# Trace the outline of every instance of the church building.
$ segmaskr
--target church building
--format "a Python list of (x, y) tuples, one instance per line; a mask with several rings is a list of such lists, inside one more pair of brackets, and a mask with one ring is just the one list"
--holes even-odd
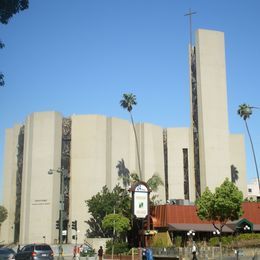
[[(139, 173), (135, 138), (131, 122), (118, 118), (101, 115), (72, 115), (66, 118), (60, 113), (53, 111), (35, 112), (27, 116), (24, 122), (6, 130), (4, 161), (4, 177), (3, 204), (8, 211), (8, 218), (1, 226), (0, 240), (7, 244), (14, 242), (22, 244), (34, 242), (42, 242), (44, 236), (46, 243), (53, 244), (59, 240), (59, 232), (56, 228), (56, 221), (60, 218), (61, 210), (64, 214), (63, 235), (68, 243), (73, 242), (72, 237), (76, 231), (71, 229), (71, 222), (77, 219), (78, 235), (78, 243), (83, 243), (87, 226), (85, 222), (90, 216), (85, 202), (100, 191), (105, 184), (109, 189), (113, 189), (117, 183), (123, 184), (118, 175), (121, 166), (126, 167), (130, 173)], [(158, 189), (158, 197), (161, 204), (174, 200), (184, 204), (193, 202), (202, 194), (207, 186), (212, 190), (223, 183), (224, 179), (228, 178), (236, 184), (246, 197), (246, 180), (245, 148), (243, 135), (229, 133), (228, 123), (227, 92), (224, 35), (223, 32), (200, 29), (196, 31), (195, 44), (189, 47), (191, 123), (190, 128), (164, 128), (160, 126), (147, 123), (136, 123), (136, 128), (142, 175), (142, 180), (146, 181), (154, 174), (158, 174), (165, 184)]]

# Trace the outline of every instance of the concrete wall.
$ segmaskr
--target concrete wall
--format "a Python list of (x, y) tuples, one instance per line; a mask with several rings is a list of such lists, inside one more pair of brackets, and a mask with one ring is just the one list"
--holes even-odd
[(29, 116), (28, 117), (25, 124), (24, 147), (23, 177), (22, 188), (21, 218), (20, 235), (20, 243), (24, 244), (31, 242), (43, 242), (43, 236), (45, 236), (47, 243), (53, 243), (58, 237), (58, 233), (55, 227), (55, 222), (58, 218), (59, 209), (60, 177), (60, 173), (54, 173), (51, 177), (48, 173), (49, 169), (57, 169), (60, 167), (61, 157), (61, 137), (62, 117), (57, 112), (44, 112), (40, 113), (34, 113)]
[(4, 163), (3, 194), (3, 206), (7, 209), (8, 213), (8, 218), (3, 222), (1, 226), (0, 241), (5, 241), (3, 242), (8, 244), (14, 242), (14, 228), (15, 216), (16, 194), (16, 183), (17, 161), (17, 148), (18, 138), (21, 126), (22, 125), (16, 125), (11, 129), (7, 129), (5, 133)]
[[(79, 243), (83, 243), (85, 236), (85, 231), (88, 227), (85, 221), (90, 218), (85, 201), (89, 199), (94, 195), (101, 191), (102, 187), (106, 185), (112, 190), (118, 183), (123, 186), (122, 180), (118, 176), (118, 163), (123, 160), (126, 168), (129, 170), (129, 174), (134, 172), (139, 173), (135, 139), (131, 123), (128, 121), (116, 118), (107, 118), (103, 116), (95, 115), (74, 115), (72, 118), (71, 154), (70, 205), (70, 222), (77, 219), (79, 233), (78, 238)], [(137, 126), (138, 144), (140, 151), (140, 155), (143, 178), (147, 181), (155, 173), (159, 174), (164, 181), (164, 168), (163, 151), (162, 128), (149, 124), (142, 124)], [(158, 191), (159, 199), (165, 201), (165, 191), (162, 185)], [(76, 231), (72, 230), (70, 235), (74, 235)]]
[(109, 188), (113, 189), (116, 184), (119, 183), (123, 186), (123, 183), (121, 179), (119, 179), (117, 166), (122, 159), (125, 165), (125, 166), (129, 171), (129, 175), (133, 172), (138, 172), (137, 154), (136, 149), (135, 143), (135, 139), (132, 126), (127, 120), (123, 120), (118, 118), (107, 118), (107, 126), (108, 124), (107, 131), (107, 179), (106, 183)]
[(230, 166), (233, 165), (235, 166), (238, 172), (238, 180), (235, 182), (239, 189), (243, 192), (244, 198), (248, 197), (247, 196), (247, 189), (246, 168), (246, 156), (245, 151), (244, 136), (239, 134), (233, 134), (231, 135), (230, 136)]
[[(143, 181), (147, 181), (155, 174), (159, 175), (164, 183), (165, 176), (164, 171), (164, 161), (163, 138), (163, 129), (158, 126), (146, 123), (141, 124), (141, 136), (140, 140), (141, 158), (141, 162)], [(165, 186), (159, 186), (158, 191), (151, 194), (151, 195), (156, 194), (158, 195), (158, 200), (165, 203)]]
[[(167, 131), (168, 154), (168, 171), (169, 193), (169, 199), (184, 199), (184, 174), (183, 153), (183, 149), (186, 148), (188, 149), (188, 153), (190, 152), (189, 145), (189, 128), (168, 128)], [(189, 176), (189, 178), (191, 174), (189, 170)], [(189, 169), (190, 171), (190, 163), (189, 165)]]
[(94, 115), (76, 115), (71, 117), (72, 122), (71, 143), (71, 168), (70, 175), (71, 173), (70, 186), (70, 215), (71, 221), (77, 220), (79, 233), (78, 236), (79, 243), (84, 242), (85, 232), (87, 226), (85, 222), (90, 216), (85, 201), (91, 198), (95, 194), (97, 194), (106, 183), (106, 176), (107, 170), (106, 166), (107, 162), (106, 157), (106, 145), (107, 131), (106, 133), (107, 126), (106, 117)]
[(200, 158), (201, 190), (203, 192), (207, 186), (212, 190), (223, 182), (225, 178), (230, 176), (230, 161), (228, 121), (227, 104), (226, 81), (225, 51), (224, 40), (224, 35), (222, 32), (205, 30), (198, 30), (196, 33), (196, 57), (197, 75), (198, 97), (198, 111), (200, 147)]

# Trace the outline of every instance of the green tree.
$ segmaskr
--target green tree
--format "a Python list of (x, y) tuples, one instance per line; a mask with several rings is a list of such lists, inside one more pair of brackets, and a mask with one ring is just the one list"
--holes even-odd
[(29, 0), (1, 0), (0, 3), (0, 21), (2, 24), (6, 24), (8, 23), (10, 18), (17, 13), (26, 9), (29, 7)]
[(103, 229), (110, 231), (113, 235), (112, 246), (112, 258), (113, 260), (114, 251), (114, 247), (115, 241), (121, 242), (120, 239), (124, 235), (126, 235), (126, 233), (130, 228), (130, 223), (129, 219), (119, 214), (117, 214), (113, 213), (115, 214), (110, 214), (104, 217), (102, 224)]
[(126, 94), (127, 93), (123, 94), (123, 98), (120, 102), (120, 105), (130, 113), (131, 121), (134, 133), (136, 145), (137, 156), (138, 162), (139, 174), (141, 179), (142, 179), (142, 175), (141, 168), (140, 160), (139, 147), (138, 142), (137, 135), (136, 131), (133, 117), (132, 112), (133, 106), (136, 105), (137, 105), (136, 97), (134, 94), (130, 93)]
[[(148, 179), (146, 183), (152, 192), (157, 192), (159, 187), (160, 186), (162, 185), (163, 187), (164, 183), (159, 175), (160, 174), (154, 173), (151, 178)], [(130, 181), (132, 184), (140, 181), (138, 174), (134, 173), (133, 173), (129, 175), (131, 179)], [(158, 197), (158, 194), (154, 194), (154, 193), (150, 195), (150, 200), (153, 205), (155, 205), (157, 201), (156, 201)]]
[[(221, 232), (224, 226), (226, 225), (227, 221), (233, 221), (238, 219), (242, 214), (242, 209), (243, 195), (241, 191), (237, 187), (234, 183), (229, 181), (227, 177), (220, 187), (215, 188), (215, 193), (213, 193), (207, 188), (200, 198), (196, 201), (197, 213), (198, 217), (202, 220), (206, 220), (211, 221), (214, 227)], [(219, 223), (219, 225), (216, 224)]]
[(221, 237), (223, 228), (228, 221), (233, 221), (239, 219), (242, 214), (242, 209), (243, 195), (241, 191), (236, 187), (234, 183), (229, 181), (227, 177), (220, 187), (215, 188), (215, 193), (213, 193), (207, 188), (201, 196), (196, 202), (197, 212), (198, 217), (203, 220), (211, 221), (215, 229), (219, 231), (220, 237), (220, 248), (221, 246)]
[(117, 185), (111, 192), (105, 185), (100, 192), (99, 192), (90, 199), (85, 201), (88, 207), (88, 211), (91, 215), (91, 218), (86, 222), (89, 226), (87, 233), (89, 237), (94, 237), (98, 236), (103, 237), (111, 237), (112, 235), (111, 231), (105, 230), (102, 226), (102, 222), (105, 217), (106, 216), (113, 213), (116, 209), (116, 213), (130, 219), (131, 213), (131, 200), (128, 192), (124, 189)]
[[(4, 76), (4, 75), (1, 71), (0, 74), (0, 86), (4, 86), (5, 85)], [(0, 49), (4, 48), (5, 47), (4, 43), (0, 40)]]
[[(29, 7), (29, 0), (0, 0), (0, 23), (5, 24), (7, 24), (8, 23), (10, 18), (17, 13), (26, 9)], [(0, 86), (5, 86), (4, 75), (1, 71), (0, 74)], [(4, 43), (0, 40), (0, 49), (4, 48), (5, 47)]]
[(252, 108), (256, 108), (258, 107), (253, 107), (248, 105), (244, 103), (244, 104), (239, 105), (239, 108), (237, 112), (244, 120), (247, 131), (249, 138), (253, 155), (254, 161), (255, 166), (257, 175), (259, 191), (260, 191), (260, 184), (258, 168), (256, 158), (253, 142), (251, 136), (247, 122), (247, 119), (249, 119), (252, 113)]
[(115, 239), (118, 239), (127, 232), (130, 228), (130, 220), (120, 214), (116, 214), (114, 213), (106, 216), (104, 218), (102, 222), (102, 225), (103, 229), (108, 230), (111, 232), (113, 232)]
[(8, 213), (7, 209), (3, 206), (0, 205), (0, 225), (7, 219)]

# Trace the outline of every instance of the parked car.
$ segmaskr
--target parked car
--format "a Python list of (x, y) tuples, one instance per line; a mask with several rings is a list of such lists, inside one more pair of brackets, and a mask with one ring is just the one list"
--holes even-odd
[(26, 245), (15, 255), (15, 259), (20, 260), (53, 260), (54, 258), (54, 254), (52, 248), (47, 244), (28, 244), (30, 245)]
[(15, 251), (13, 249), (5, 247), (1, 247), (3, 248), (0, 248), (0, 260), (6, 260), (13, 259), (15, 254)]

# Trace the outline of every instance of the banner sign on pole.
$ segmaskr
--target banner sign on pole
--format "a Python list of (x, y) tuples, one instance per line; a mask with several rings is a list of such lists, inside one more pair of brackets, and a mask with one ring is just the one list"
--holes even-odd
[(147, 187), (141, 183), (135, 187), (134, 192), (134, 215), (138, 218), (144, 218), (149, 214), (148, 201), (149, 192)]

